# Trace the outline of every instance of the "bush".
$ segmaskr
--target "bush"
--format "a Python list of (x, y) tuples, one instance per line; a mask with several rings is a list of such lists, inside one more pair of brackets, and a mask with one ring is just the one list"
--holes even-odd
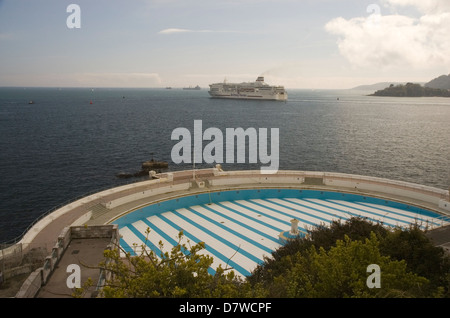
[[(417, 224), (405, 229), (400, 228), (390, 229), (379, 223), (374, 223), (362, 218), (354, 217), (345, 222), (339, 221), (332, 222), (329, 227), (319, 226), (311, 230), (306, 237), (293, 240), (276, 250), (259, 265), (248, 279), (251, 285), (265, 288), (267, 297), (412, 297), (449, 297), (450, 267), (449, 257), (444, 253), (443, 249), (435, 246)], [(364, 271), (369, 265), (368, 261), (377, 264), (382, 268), (384, 287), (380, 290), (368, 291), (363, 280), (369, 275)], [(364, 244), (371, 244), (371, 253), (364, 259), (357, 249), (363, 250), (369, 248)], [(332, 288), (336, 284), (342, 287), (340, 292)], [(346, 251), (352, 245), (353, 252)], [(411, 286), (408, 280), (416, 283)], [(340, 273), (341, 277), (335, 273)]]

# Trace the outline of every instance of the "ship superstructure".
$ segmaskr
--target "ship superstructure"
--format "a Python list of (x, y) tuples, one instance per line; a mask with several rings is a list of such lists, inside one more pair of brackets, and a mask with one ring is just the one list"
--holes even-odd
[(209, 84), (210, 88), (209, 93), (211, 97), (218, 98), (246, 99), (261, 100), (271, 100), (286, 101), (288, 97), (287, 93), (284, 88), (284, 86), (271, 86), (264, 82), (264, 76), (259, 76), (255, 82), (231, 83), (226, 83), (228, 82)]

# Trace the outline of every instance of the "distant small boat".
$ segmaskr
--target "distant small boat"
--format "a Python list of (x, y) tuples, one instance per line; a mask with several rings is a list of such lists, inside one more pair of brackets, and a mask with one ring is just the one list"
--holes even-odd
[(27, 103), (30, 104), (34, 104), (34, 102), (35, 101), (31, 100)]
[(172, 89), (172, 87), (166, 87), (166, 89)]
[(192, 87), (186, 87), (182, 89), (184, 90), (200, 90), (201, 89), (200, 86), (196, 85), (198, 86)]

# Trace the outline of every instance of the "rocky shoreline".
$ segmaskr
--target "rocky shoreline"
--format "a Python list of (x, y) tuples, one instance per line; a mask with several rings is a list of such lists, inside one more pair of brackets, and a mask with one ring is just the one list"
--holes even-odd
[(153, 160), (147, 161), (142, 163), (141, 168), (141, 170), (134, 173), (130, 173), (122, 172), (117, 174), (116, 177), (119, 178), (123, 179), (132, 178), (137, 178), (146, 176), (150, 176), (150, 171), (153, 171), (160, 172), (165, 169), (168, 169), (168, 162), (162, 161), (156, 161), (152, 159)]

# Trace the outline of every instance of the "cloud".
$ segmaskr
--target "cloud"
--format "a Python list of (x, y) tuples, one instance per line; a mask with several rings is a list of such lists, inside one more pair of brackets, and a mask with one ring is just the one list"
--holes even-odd
[(383, 15), (381, 10), (379, 15), (374, 9), (373, 14), (347, 19), (339, 17), (328, 22), (325, 26), (326, 31), (339, 37), (337, 42), (339, 51), (352, 65), (358, 68), (371, 68), (388, 69), (398, 67), (411, 67), (417, 69), (425, 69), (438, 66), (450, 67), (450, 36), (450, 6), (447, 0), (433, 0), (429, 1), (409, 0), (386, 0), (382, 3), (392, 9), (408, 6), (413, 7), (419, 11), (419, 17), (414, 17), (398, 14)]

